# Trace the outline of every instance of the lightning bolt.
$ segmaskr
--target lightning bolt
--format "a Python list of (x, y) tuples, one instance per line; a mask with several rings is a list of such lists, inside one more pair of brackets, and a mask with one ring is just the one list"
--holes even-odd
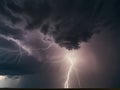
[(66, 77), (66, 79), (64, 84), (64, 88), (70, 88), (70, 77), (72, 73), (73, 69), (75, 69), (76, 73), (77, 81), (80, 88), (80, 83), (77, 71), (76, 70), (74, 65), (77, 59), (75, 55), (75, 51), (69, 51), (67, 50), (65, 58), (68, 62), (66, 62), (70, 64)]
[(69, 58), (70, 66), (67, 74), (67, 78), (64, 85), (65, 88), (69, 88), (70, 75), (72, 71), (73, 65), (74, 65), (72, 60), (73, 59)]
[[(17, 60), (18, 61), (18, 63), (20, 62), (23, 55), (23, 53), (27, 53), (28, 55), (31, 55), (32, 53), (31, 49), (29, 47), (23, 44), (20, 40), (18, 40), (10, 36), (5, 36), (6, 35), (0, 34), (0, 37), (6, 40), (14, 42), (18, 46), (19, 51), (16, 50), (11, 50), (6, 48), (0, 48), (0, 50), (7, 51), (8, 52), (14, 53), (17, 54), (15, 60)], [(10, 58), (10, 57), (7, 57), (7, 58)], [(4, 52), (3, 54), (5, 54)], [(19, 52), (19, 53), (18, 52)], [(18, 54), (17, 53), (18, 53)], [(1, 55), (0, 55), (1, 56)]]
[[(32, 54), (32, 50), (46, 50), (50, 48), (54, 45), (54, 43), (50, 44), (45, 48), (32, 49), (29, 47), (23, 44), (20, 40), (16, 39), (12, 38), (14, 37), (8, 36), (7, 36), (0, 34), (0, 37), (9, 41), (10, 41), (14, 42), (18, 47), (19, 45), (19, 51), (20, 53), (15, 57), (20, 59), (18, 59), (18, 62), (20, 62), (20, 60), (23, 54), (22, 50), (23, 50), (29, 54), (30, 56)], [(65, 58), (68, 62), (69, 63), (69, 67), (67, 72), (66, 79), (64, 84), (64, 88), (70, 88), (70, 78), (72, 71), (74, 67), (74, 64), (76, 60), (75, 55), (74, 57), (75, 52), (71, 51), (73, 52), (67, 50)], [(12, 52), (17, 52), (15, 50), (11, 50), (7, 49), (9, 51)], [(5, 50), (7, 50), (5, 49), (7, 48), (0, 48), (2, 51), (2, 49)]]
[[(17, 50), (11, 50), (6, 48), (0, 48), (0, 50), (4, 50), (8, 52), (14, 53), (13, 52), (17, 54), (15, 60), (18, 60), (18, 64), (20, 62), (23, 55), (23, 53), (27, 53), (28, 55), (32, 55), (33, 52), (32, 51), (39, 51), (39, 50), (42, 50), (44, 51), (47, 50), (50, 48), (54, 45), (54, 43), (49, 44), (46, 48), (38, 48), (38, 49), (32, 49), (32, 47), (30, 47), (24, 44), (22, 41), (14, 38), (12, 36), (5, 36), (6, 35), (0, 34), (0, 38), (6, 39), (5, 40), (11, 41), (14, 43), (18, 46), (19, 54)], [(17, 53), (18, 53), (18, 54)], [(1, 55), (0, 55), (1, 56)], [(9, 58), (9, 57), (8, 58)]]
[(45, 51), (52, 47), (54, 44), (53, 42), (51, 45), (50, 43), (47, 47), (43, 48), (32, 49), (30, 50), (37, 51), (41, 50)]
[(0, 37), (9, 41), (11, 41), (15, 43), (21, 48), (25, 51), (30, 55), (32, 53), (30, 49), (30, 47), (29, 49), (26, 45), (22, 44), (23, 43), (19, 40), (12, 38), (14, 37), (7, 36), (0, 34)]

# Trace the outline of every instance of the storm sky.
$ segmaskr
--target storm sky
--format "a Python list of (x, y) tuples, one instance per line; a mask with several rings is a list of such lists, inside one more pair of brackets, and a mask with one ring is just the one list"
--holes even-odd
[[(64, 83), (66, 78), (66, 74), (69, 67), (69, 65), (66, 61), (65, 56), (67, 54), (66, 51), (70, 52), (74, 50), (75, 58), (76, 58), (76, 62), (74, 66), (76, 68), (72, 72), (70, 79), (70, 87), (79, 88), (99, 87), (101, 88), (106, 87), (110, 88), (115, 87), (120, 87), (120, 71), (119, 67), (120, 61), (120, 24), (120, 5), (119, 7), (120, 1), (118, 0), (1, 0), (0, 3), (0, 75), (1, 73), (0, 82), (0, 87), (5, 88), (3, 87), (32, 88), (64, 88)], [(79, 85), (78, 81), (80, 83), (80, 87)]]

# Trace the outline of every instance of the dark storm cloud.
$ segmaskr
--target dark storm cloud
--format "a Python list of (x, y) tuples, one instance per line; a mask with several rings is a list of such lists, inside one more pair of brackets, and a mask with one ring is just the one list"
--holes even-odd
[(55, 42), (59, 44), (61, 46), (65, 47), (69, 49), (76, 48), (76, 49), (79, 48), (79, 43), (83, 41), (87, 41), (91, 38), (93, 34), (102, 30), (98, 28), (101, 27), (107, 28), (106, 27), (113, 28), (117, 27), (120, 20), (119, 16), (120, 16), (119, 10), (120, 8), (119, 4), (120, 2), (117, 0), (111, 0), (107, 1), (101, 0), (58, 0), (60, 1), (52, 0), (2, 0), (1, 3), (0, 8), (1, 6), (0, 11), (1, 15), (2, 15), (13, 23), (15, 24), (22, 21), (23, 19), (25, 20), (27, 24), (25, 27), (25, 28), (29, 30), (39, 28), (44, 34), (48, 34), (52, 36), (55, 40)]
[[(120, 5), (119, 7), (120, 1), (118, 0), (111, 0), (107, 1), (103, 0), (1, 0), (0, 3), (0, 33), (6, 35), (11, 35), (15, 37), (16, 38), (21, 38), (23, 34), (23, 30), (31, 30), (38, 29), (43, 33), (46, 35), (49, 35), (53, 37), (56, 43), (58, 43), (60, 46), (65, 47), (68, 49), (74, 49), (72, 48), (78, 49), (79, 47), (79, 43), (88, 41), (92, 36), (93, 34), (103, 30), (109, 29), (113, 28), (112, 29), (116, 30), (116, 28), (119, 28), (120, 16)], [(3, 71), (5, 69), (9, 71), (12, 70), (16, 72), (19, 71), (24, 73), (29, 72), (29, 68), (25, 67), (21, 64), (24, 68), (19, 67), (18, 65), (14, 66), (13, 64), (0, 65), (0, 66)], [(18, 23), (22, 23), (23, 24), (19, 26)], [(19, 27), (24, 26), (24, 29)], [(14, 67), (10, 67), (8, 66), (13, 66)], [(25, 65), (25, 66), (29, 66), (30, 65)]]

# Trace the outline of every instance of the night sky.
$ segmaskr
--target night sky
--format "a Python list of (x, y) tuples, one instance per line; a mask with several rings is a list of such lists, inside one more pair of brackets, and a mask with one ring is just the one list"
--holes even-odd
[[(68, 73), (73, 62), (73, 66), (71, 70), (69, 81), (69, 88), (120, 88), (120, 29), (120, 0), (0, 0), (0, 88), (61, 88), (65, 88), (64, 85), (67, 78)], [(72, 61), (70, 64), (70, 59)]]

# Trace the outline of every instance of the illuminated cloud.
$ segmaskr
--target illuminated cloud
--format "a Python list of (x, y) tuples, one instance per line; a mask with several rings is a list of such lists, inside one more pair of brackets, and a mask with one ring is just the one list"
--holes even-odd
[[(64, 60), (61, 58), (65, 57), (65, 53), (64, 51), (68, 49), (69, 50), (74, 49), (78, 50), (79, 48), (85, 46), (80, 44), (83, 42), (88, 42), (92, 37), (94, 35), (100, 32), (105, 32), (103, 31), (109, 32), (110, 30), (115, 31), (119, 30), (120, 16), (119, 10), (120, 8), (119, 4), (120, 2), (116, 0), (112, 0), (108, 1), (100, 0), (90, 0), (92, 1), (87, 0), (87, 4), (85, 0), (58, 0), (60, 1), (52, 0), (1, 0), (0, 5), (0, 74), (5, 75), (20, 75), (38, 73), (40, 72), (41, 63), (46, 62), (48, 62), (55, 63), (50, 61), (53, 61), (58, 62)], [(96, 64), (94, 55), (89, 54), (90, 52), (89, 53), (85, 52), (87, 54), (83, 54), (78, 58), (84, 58), (82, 59), (84, 60), (79, 60), (80, 64), (80, 67), (86, 66), (88, 67), (90, 65), (86, 65), (87, 62)], [(87, 56), (91, 57), (91, 62), (86, 60), (90, 59)], [(97, 68), (92, 65), (90, 69), (93, 68)], [(70, 72), (71, 71), (71, 67), (68, 67)], [(23, 53), (23, 51), (25, 51), (28, 53)], [(70, 60), (68, 57), (66, 58)]]
[[(60, 45), (60, 46), (65, 47), (68, 49), (75, 49), (79, 48), (79, 44), (82, 42), (85, 42), (89, 40), (95, 32), (96, 33), (103, 30), (103, 28), (107, 29), (115, 26), (119, 26), (117, 24), (119, 21), (119, 16), (117, 13), (119, 9), (119, 7), (117, 3), (117, 1), (111, 0), (108, 4), (107, 1), (96, 1), (94, 0), (90, 1), (89, 0), (87, 4), (86, 1), (82, 0), (81, 1), (77, 0), (65, 0), (57, 1), (57, 2), (54, 0), (49, 1), (45, 0), (34, 0), (36, 1), (30, 0), (28, 1), (24, 0), (20, 1), (16, 0), (10, 0), (12, 1), (6, 0), (2, 0), (1, 3), (1, 7), (2, 7), (0, 11), (1, 19), (4, 18), (2, 22), (6, 23), (4, 24), (6, 25), (14, 27), (14, 30), (16, 27), (20, 29), (19, 27), (24, 27), (21, 29), (26, 30), (32, 30), (37, 29), (44, 33), (46, 35), (52, 36), (53, 37), (55, 42)], [(21, 23), (20, 25), (17, 23)], [(114, 21), (114, 25), (113, 23)]]
[(4, 80), (6, 77), (7, 76), (0, 76), (0, 80)]

